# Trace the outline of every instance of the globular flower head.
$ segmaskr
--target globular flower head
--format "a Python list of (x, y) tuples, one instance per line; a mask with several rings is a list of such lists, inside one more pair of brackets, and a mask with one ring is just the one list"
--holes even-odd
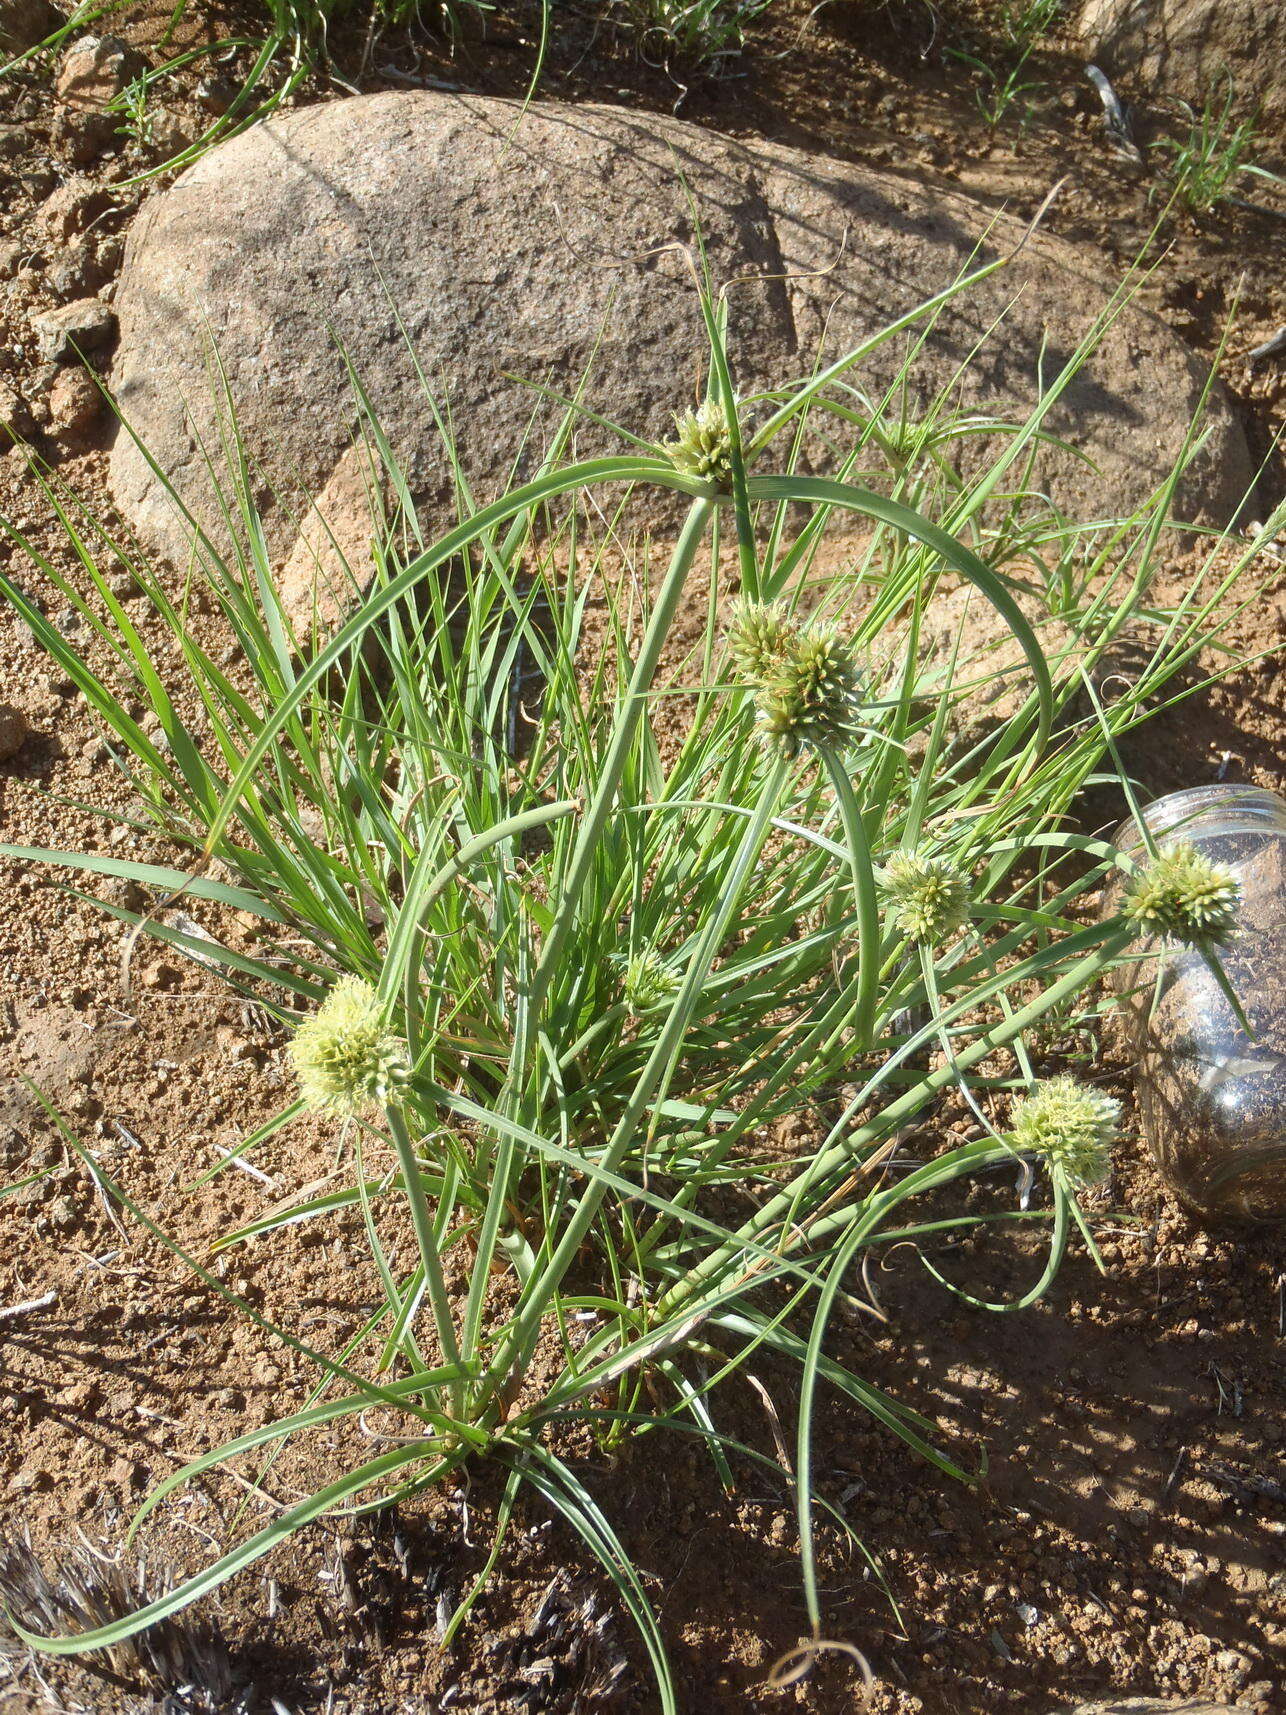
[(372, 985), (351, 975), (339, 980), (316, 1012), (298, 1027), (289, 1049), (305, 1106), (324, 1113), (350, 1116), (375, 1103), (384, 1103), (393, 1097), (409, 1076), (406, 1044), (388, 1030), (385, 1012)]
[(762, 686), (787, 662), (799, 636), (800, 626), (780, 603), (759, 603), (743, 600), (735, 606), (729, 623), (728, 644), (734, 670), (739, 678), (753, 685)]
[(677, 434), (675, 440), (663, 444), (663, 450), (676, 469), (686, 474), (730, 488), (732, 481), (731, 435), (727, 415), (720, 400), (708, 400), (695, 410), (675, 416)]
[(1064, 1073), (1040, 1083), (1033, 1092), (1017, 1101), (1012, 1114), (1011, 1138), (1016, 1150), (1033, 1153), (1045, 1160), (1052, 1175), (1074, 1188), (1097, 1184), (1105, 1178), (1110, 1168), (1110, 1151), (1118, 1131), (1120, 1102)]
[(665, 964), (656, 954), (649, 951), (634, 956), (627, 964), (622, 986), (625, 1003), (632, 1014), (638, 1015), (661, 1005), (676, 993), (680, 982), (679, 976)]
[(876, 876), (888, 900), (894, 922), (913, 942), (929, 945), (942, 944), (968, 921), (970, 902), (969, 879), (950, 858), (912, 852), (900, 852), (893, 855)]
[(1127, 884), (1122, 914), (1143, 934), (1158, 936), (1189, 947), (1208, 950), (1225, 945), (1234, 934), (1241, 887), (1232, 871), (1211, 861), (1189, 843), (1181, 843), (1158, 855)]
[(788, 756), (794, 756), (803, 747), (841, 749), (857, 736), (862, 676), (851, 645), (829, 627), (816, 623), (798, 631), (761, 686), (756, 702), (762, 734)]

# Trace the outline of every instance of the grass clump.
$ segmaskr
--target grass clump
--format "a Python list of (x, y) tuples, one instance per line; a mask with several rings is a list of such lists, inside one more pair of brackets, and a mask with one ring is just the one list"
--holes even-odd
[(1247, 175), (1280, 186), (1281, 179), (1251, 159), (1256, 141), (1256, 124), (1253, 116), (1233, 122), (1234, 87), (1229, 77), (1220, 96), (1210, 95), (1199, 114), (1183, 103), (1190, 124), (1186, 137), (1161, 139), (1155, 146), (1169, 157), (1165, 180), (1171, 199), (1193, 215), (1208, 216), (1224, 202), (1238, 200), (1236, 192)]
[(665, 63), (689, 70), (715, 70), (744, 49), (747, 30), (770, 6), (773, 0), (615, 0), (615, 9), (638, 35), (644, 52), (657, 52)]
[[(1049, 1257), (1025, 1304), (1052, 1279), (1073, 1230), (1093, 1242), (1077, 1194), (1105, 1159), (1110, 1099), (1038, 1081), (1027, 1045), (1048, 1018), (1079, 1019), (1102, 972), (1129, 956), (1140, 927), (1123, 915), (1093, 923), (1086, 905), (1121, 858), (1075, 823), (1078, 798), (1210, 635), (1254, 544), (1230, 571), (1205, 570), (1174, 609), (1148, 606), (1159, 544), (1199, 429), (1151, 503), (1129, 518), (1077, 527), (1054, 513), (1029, 475), (1045, 420), (1102, 330), (1099, 325), (1016, 425), (952, 417), (943, 398), (908, 431), (900, 383), (873, 400), (853, 380), (863, 355), (901, 330), (752, 399), (717, 468), (686, 469), (662, 446), (568, 463), (569, 412), (535, 478), (483, 503), (456, 462), (459, 522), (432, 538), (373, 421), (368, 444), (398, 502), (372, 532), (382, 546), (352, 584), (370, 591), (332, 636), (297, 636), (281, 607), (248, 477), (226, 494), (231, 547), (194, 533), (194, 556), (247, 671), (235, 681), (158, 576), (51, 487), (85, 585), (35, 556), (94, 642), (84, 651), (6, 574), (0, 587), (56, 664), (82, 691), (157, 828), (190, 854), (186, 866), (8, 847), (6, 856), (108, 876), (248, 915), (260, 931), (252, 953), (193, 936), (164, 913), (103, 904), (135, 932), (202, 955), (290, 1030), (300, 1095), (241, 1146), (244, 1154), (311, 1105), (337, 1117), (341, 1190), (300, 1186), (293, 1199), (216, 1240), (227, 1251), (313, 1221), (369, 1254), (382, 1288), (374, 1314), (323, 1350), (250, 1310), (259, 1328), (316, 1368), (307, 1403), (186, 1463), (146, 1498), (133, 1528), (198, 1476), (381, 1409), (398, 1432), (130, 1616), (33, 1643), (59, 1653), (107, 1647), (182, 1609), (330, 1510), (387, 1505), (487, 1460), (507, 1473), (502, 1533), (525, 1490), (557, 1509), (606, 1568), (648, 1648), (663, 1711), (677, 1707), (664, 1638), (643, 1580), (560, 1439), (578, 1424), (603, 1444), (662, 1429), (697, 1437), (726, 1481), (739, 1460), (782, 1476), (779, 1462), (721, 1429), (723, 1387), (765, 1356), (789, 1370), (797, 1403), (793, 1478), (808, 1629), (825, 1635), (815, 1533), (828, 1502), (811, 1457), (819, 1388), (872, 1415), (944, 1474), (969, 1479), (933, 1424), (835, 1357), (830, 1326), (867, 1254), (982, 1218), (929, 1205), (1025, 1153), (1047, 1169), (1041, 1205), (1014, 1217), (1050, 1223)], [(929, 664), (920, 639), (941, 589), (967, 581), (1024, 663), (1024, 692), (1006, 725), (963, 748), (955, 738), (992, 656)], [(1086, 687), (1111, 640), (1142, 610), (1156, 627), (1153, 657), (1109, 708), (1087, 705)], [(908, 1162), (895, 1141), (951, 1091), (988, 1121), (980, 1139)], [(685, 519), (659, 561), (629, 523), (636, 500), (657, 489), (683, 501)], [(711, 381), (705, 420), (733, 422), (724, 305), (705, 299)], [(112, 588), (122, 568), (148, 593), (171, 646), (152, 655)], [(1056, 595), (1042, 566), (1021, 586), (1011, 548), (1022, 530), (1079, 571)], [(704, 625), (683, 649), (677, 624), (694, 577), (708, 584)], [(811, 1141), (783, 1156), (773, 1128), (803, 1113)], [(155, 1234), (159, 1227), (95, 1161), (96, 1179)], [(956, 456), (987, 432), (990, 453), (968, 477)], [(829, 557), (844, 518), (860, 523), (837, 572)], [(958, 280), (921, 312), (925, 324), (978, 276)], [(825, 448), (830, 475), (804, 472), (808, 445)], [(186, 1258), (211, 1289), (247, 1309), (213, 1274)], [(1052, 618), (1025, 618), (1019, 588)]]
[(999, 40), (984, 45), (973, 39), (945, 47), (945, 57), (967, 68), (972, 75), (974, 100), (982, 119), (993, 132), (1013, 109), (1018, 111), (1024, 126), (1029, 120), (1034, 99), (1045, 86), (1044, 81), (1031, 75), (1031, 63), (1064, 11), (1063, 0), (1024, 0), (1020, 3), (1003, 5), (999, 14)]

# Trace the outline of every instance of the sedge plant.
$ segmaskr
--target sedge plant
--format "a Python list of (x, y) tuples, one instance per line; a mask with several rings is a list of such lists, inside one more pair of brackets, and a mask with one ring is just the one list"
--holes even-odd
[[(835, 1357), (830, 1326), (865, 1255), (900, 1240), (924, 1246), (972, 1221), (960, 1191), (1020, 1159), (1040, 1174), (1041, 1196), (1007, 1217), (1049, 1231), (1048, 1258), (1011, 1310), (1040, 1296), (1075, 1232), (1094, 1250), (1080, 1195), (1105, 1169), (1116, 1109), (1092, 1084), (1038, 1079), (1025, 1044), (1048, 1017), (1077, 1017), (1142, 932), (1143, 906), (1095, 922), (1085, 902), (1127, 858), (1077, 827), (1078, 797), (1232, 615), (1253, 544), (1230, 569), (1212, 556), (1181, 603), (1148, 609), (1150, 584), (1183, 469), (1201, 445), (1196, 425), (1170, 479), (1131, 517), (1079, 527), (1057, 516), (1028, 479), (1051, 410), (1103, 331), (1098, 325), (1021, 421), (982, 429), (941, 394), (910, 433), (902, 403), (919, 336), (972, 275), (851, 353), (773, 391), (738, 398), (725, 350), (726, 303), (705, 297), (710, 388), (664, 443), (571, 462), (569, 411), (536, 477), (480, 500), (456, 462), (459, 522), (432, 538), (372, 414), (367, 421), (377, 551), (352, 573), (354, 610), (338, 625), (301, 624), (282, 610), (248, 456), (229, 427), (220, 532), (193, 527), (194, 561), (245, 664), (239, 674), (187, 624), (187, 600), (50, 480), (47, 490), (81, 570), (70, 577), (6, 527), (86, 622), (69, 637), (4, 573), (4, 595), (85, 698), (158, 829), (190, 854), (185, 864), (8, 848), (7, 857), (135, 880), (154, 896), (146, 913), (103, 902), (126, 927), (202, 957), (273, 1013), (288, 1036), (298, 1095), (241, 1145), (247, 1154), (310, 1108), (335, 1126), (349, 1178), (216, 1236), (217, 1249), (270, 1248), (284, 1227), (316, 1222), (371, 1254), (382, 1287), (376, 1310), (325, 1350), (247, 1307), (196, 1258), (180, 1252), (201, 1278), (316, 1367), (309, 1402), (186, 1462), (146, 1497), (133, 1530), (200, 1476), (319, 1437), (377, 1406), (398, 1431), (131, 1616), (73, 1637), (29, 1638), (57, 1654), (103, 1648), (202, 1597), (324, 1514), (386, 1506), (486, 1460), (506, 1472), (501, 1533), (526, 1492), (554, 1507), (604, 1565), (647, 1645), (663, 1710), (677, 1707), (662, 1631), (641, 1577), (560, 1437), (584, 1423), (604, 1442), (670, 1430), (699, 1438), (727, 1482), (737, 1461), (778, 1462), (720, 1428), (724, 1395), (756, 1353), (787, 1367), (798, 1395), (793, 1470), (809, 1631), (825, 1635), (815, 1525), (836, 1510), (812, 1466), (812, 1427), (819, 1388), (868, 1413), (943, 1473), (969, 1478), (931, 1423)], [(997, 618), (993, 643), (944, 665), (922, 646), (939, 592), (963, 581)], [(1107, 708), (1084, 695), (1103, 652), (1142, 609), (1153, 615), (1152, 657)], [(908, 1161), (895, 1145), (950, 1092), (983, 1118), (979, 1139)], [(1003, 640), (1018, 656), (1013, 714), (979, 738), (964, 717)], [(176, 900), (257, 923), (253, 952), (194, 937), (167, 908)], [(1038, 555), (1024, 585), (1012, 552), (1016, 522), (1080, 571), (1056, 603)], [(121, 566), (144, 588), (173, 648), (152, 652), (115, 592)], [(858, 385), (863, 357), (893, 338), (907, 340), (907, 366), (883, 392)], [(684, 510), (664, 549), (639, 506), (660, 494)], [(777, 1121), (811, 1115), (811, 1142), (784, 1154), (770, 1142)], [(675, 643), (696, 577), (708, 591), (695, 645)], [(97, 1181), (154, 1234), (158, 1223), (95, 1161)]]

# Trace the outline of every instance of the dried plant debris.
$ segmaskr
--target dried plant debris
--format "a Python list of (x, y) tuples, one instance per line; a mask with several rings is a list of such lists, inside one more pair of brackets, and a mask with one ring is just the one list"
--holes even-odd
[(1104, 110), (1103, 125), (1108, 142), (1114, 151), (1137, 166), (1144, 164), (1142, 155), (1133, 137), (1129, 111), (1124, 107), (1107, 77), (1097, 65), (1087, 65), (1086, 75), (1100, 97)]
[(555, 1575), (523, 1630), (494, 1640), (485, 1650), (498, 1683), (494, 1694), (500, 1707), (534, 1715), (541, 1711), (556, 1715), (607, 1709), (623, 1688), (629, 1665), (615, 1635), (615, 1615), (591, 1584), (562, 1571)]
[[(86, 1544), (73, 1545), (60, 1554), (51, 1572), (36, 1556), (25, 1533), (0, 1547), (0, 1653), (11, 1657), (27, 1654), (27, 1647), (11, 1628), (8, 1615), (28, 1630), (49, 1635), (67, 1635), (111, 1623), (135, 1611), (171, 1584), (167, 1568), (139, 1557), (127, 1561), (102, 1555)], [(97, 1656), (98, 1672), (141, 1695), (137, 1715), (237, 1715), (245, 1705), (235, 1693), (229, 1656), (216, 1628), (188, 1612), (182, 1617), (163, 1620)]]

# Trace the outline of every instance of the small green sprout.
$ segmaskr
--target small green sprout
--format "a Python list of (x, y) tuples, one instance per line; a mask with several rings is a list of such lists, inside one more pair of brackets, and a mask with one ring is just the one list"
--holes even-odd
[(1118, 1131), (1120, 1103), (1065, 1073), (1039, 1083), (1033, 1092), (1017, 1101), (1013, 1112), (1010, 1137), (1017, 1151), (1034, 1153), (1045, 1161), (1052, 1175), (1072, 1188), (1092, 1186), (1106, 1178), (1110, 1168), (1110, 1151)]
[(638, 1016), (663, 1004), (677, 992), (680, 982), (680, 977), (653, 952), (645, 952), (631, 958), (627, 965), (622, 985), (624, 1000), (631, 1014)]
[(932, 856), (914, 852), (896, 852), (876, 876), (890, 904), (892, 918), (899, 929), (913, 942), (930, 946), (942, 944), (968, 922), (970, 903), (969, 879), (949, 857)]
[(1192, 845), (1184, 842), (1157, 856), (1127, 884), (1122, 914), (1143, 934), (1161, 937), (1174, 943), (1200, 950), (1214, 950), (1227, 944), (1236, 929), (1237, 909), (1241, 894), (1240, 883), (1231, 870), (1208, 859)]
[(351, 1116), (376, 1103), (385, 1103), (396, 1094), (409, 1075), (406, 1043), (388, 1031), (385, 1010), (371, 984), (352, 975), (339, 980), (316, 1012), (298, 1027), (289, 1049), (305, 1106), (317, 1112)]
[(677, 435), (675, 440), (663, 444), (662, 450), (676, 469), (685, 474), (716, 483), (727, 490), (732, 484), (731, 434), (727, 415), (721, 402), (709, 399), (697, 409), (675, 416)]

